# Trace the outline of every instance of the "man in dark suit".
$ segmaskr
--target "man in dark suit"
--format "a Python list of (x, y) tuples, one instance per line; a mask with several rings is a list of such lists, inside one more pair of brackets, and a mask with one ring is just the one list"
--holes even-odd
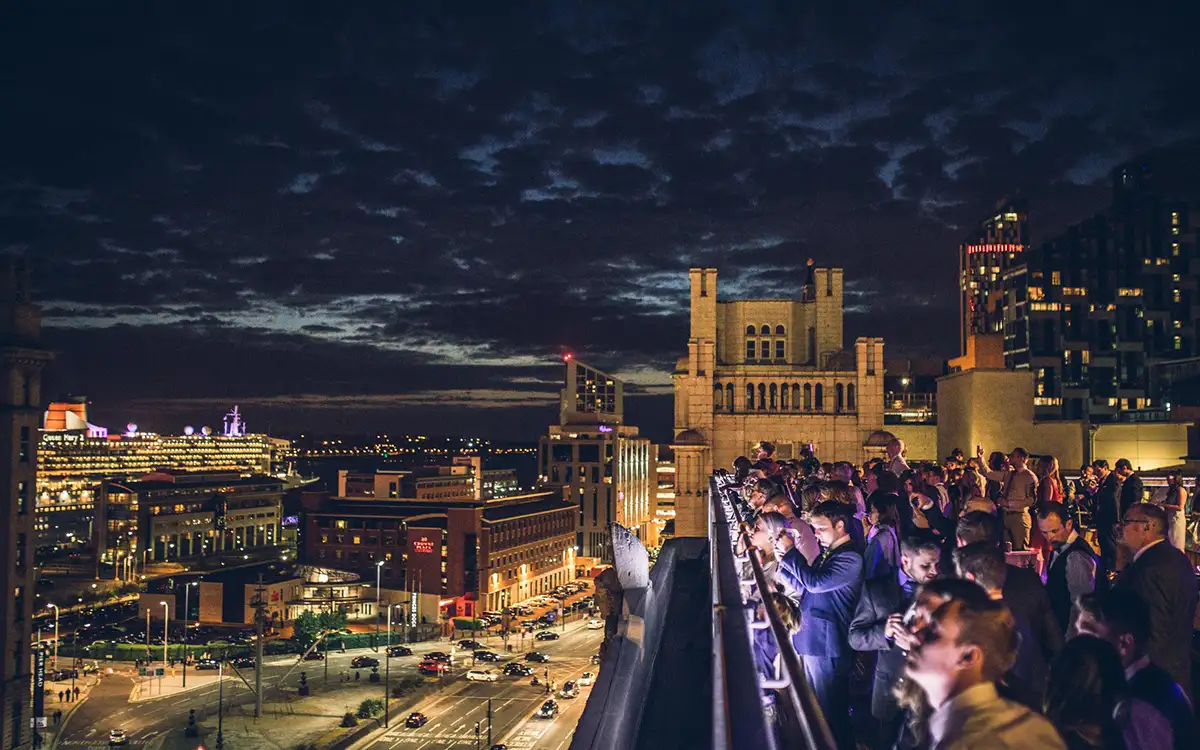
[(1124, 514), (1134, 505), (1142, 502), (1144, 495), (1144, 484), (1140, 476), (1135, 472), (1129, 459), (1121, 458), (1115, 464), (1114, 471), (1122, 479), (1120, 494), (1120, 517), (1124, 519)]
[(878, 721), (875, 747), (891, 748), (899, 734), (903, 714), (891, 691), (903, 674), (906, 648), (911, 637), (903, 624), (904, 613), (912, 602), (918, 587), (932, 581), (937, 575), (941, 549), (935, 542), (909, 538), (901, 543), (900, 569), (893, 575), (868, 581), (864, 585), (849, 631), (849, 644), (854, 650), (877, 652), (872, 693), (871, 715)]
[[(1012, 611), (1018, 636), (1016, 658), (1009, 672), (1008, 687), (1013, 698), (1036, 710), (1040, 708), (1042, 694), (1047, 676), (1048, 666), (1054, 654), (1041, 641), (1042, 634), (1024, 612), (1020, 611), (1004, 592), (1004, 588), (1009, 566), (1005, 562), (1004, 552), (989, 542), (977, 542), (960, 547), (954, 551), (953, 557), (958, 577), (975, 582), (987, 591), (990, 598), (1004, 603)], [(1058, 636), (1057, 626), (1052, 631)]]
[(808, 680), (839, 747), (853, 747), (853, 735), (849, 714), (849, 683), (854, 657), (846, 637), (859, 599), (863, 580), (863, 559), (854, 548), (849, 531), (850, 525), (858, 522), (854, 515), (855, 508), (837, 501), (823, 501), (811, 511), (811, 525), (824, 550), (811, 566), (791, 544), (789, 535), (779, 536), (776, 552), (780, 560), (777, 577), (800, 593), (801, 626), (793, 641), (797, 654), (801, 657)]
[(1081, 597), (1074, 627), (1079, 634), (1094, 636), (1113, 643), (1122, 661), (1132, 698), (1146, 702), (1155, 708), (1171, 725), (1174, 750), (1194, 750), (1200, 740), (1196, 735), (1196, 721), (1191, 704), (1181, 686), (1147, 654), (1146, 649), (1151, 629), (1150, 614), (1145, 602), (1131, 590), (1118, 589), (1113, 591)]
[[(1031, 569), (1006, 564), (1001, 598), (1010, 608), (1017, 619), (1026, 623), (1039, 646), (1044, 662), (1049, 663), (1056, 657), (1062, 646), (1063, 638), (1048, 595), (1037, 572)], [(974, 511), (963, 515), (959, 520), (956, 529), (957, 543), (960, 547), (970, 543), (987, 541), (998, 547), (1002, 526), (996, 516), (980, 511)]]
[(1122, 517), (1120, 502), (1119, 477), (1111, 471), (1106, 460), (1098, 459), (1092, 465), (1099, 483), (1096, 495), (1092, 519), (1093, 525), (1096, 529), (1101, 558), (1102, 577), (1116, 571), (1117, 551), (1116, 531)]
[(1198, 594), (1195, 574), (1185, 553), (1171, 547), (1165, 540), (1167, 528), (1165, 511), (1155, 504), (1138, 503), (1125, 512), (1121, 542), (1130, 555), (1130, 561), (1115, 583), (1115, 587), (1132, 591), (1145, 601), (1151, 624), (1147, 650), (1151, 659), (1169, 673), (1185, 692), (1190, 691), (1190, 656), (1193, 626), (1198, 600)]

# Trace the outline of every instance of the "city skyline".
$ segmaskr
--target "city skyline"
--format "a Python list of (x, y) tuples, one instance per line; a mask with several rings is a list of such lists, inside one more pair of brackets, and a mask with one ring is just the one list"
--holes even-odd
[(29, 257), (55, 362), (46, 371), (46, 396), (77, 392), (93, 399), (98, 423), (176, 431), (238, 403), (262, 430), (360, 433), (386, 430), (535, 438), (553, 419), (564, 350), (626, 380), (629, 421), (660, 442), (669, 436), (670, 369), (687, 350), (687, 268), (716, 266), (732, 296), (798, 298), (806, 259), (846, 269), (846, 337), (881, 336), (892, 355), (951, 357), (957, 354), (956, 254), (964, 235), (1005, 195), (1027, 198), (1034, 243), (1105, 206), (1108, 169), (1145, 151), (1198, 135), (1200, 111), (1189, 96), (1185, 11), (1062, 15), (1040, 6), (946, 19), (934, 3), (914, 12), (881, 3), (861, 9), (870, 30), (819, 11), (772, 10), (750, 3), (711, 3), (625, 12), (607, 3), (526, 4), (460, 14), (247, 8), (233, 25), (211, 14), (149, 15), (117, 9), (15, 11), (5, 46), (23, 57), (5, 76), (15, 115), (0, 125), (0, 251)]

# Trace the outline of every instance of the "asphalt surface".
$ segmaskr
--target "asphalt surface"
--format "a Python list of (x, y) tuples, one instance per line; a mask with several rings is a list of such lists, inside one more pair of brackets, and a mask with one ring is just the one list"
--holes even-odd
[[(403, 727), (404, 717), (398, 717), (391, 727), (356, 745), (358, 749), (379, 750), (402, 748), (406, 750), (476, 748), (475, 723), (480, 725), (479, 747), (488, 748), (487, 720), (488, 702), (491, 699), (493, 724), (491, 742), (522, 750), (562, 750), (567, 747), (592, 687), (580, 687), (578, 697), (571, 699), (554, 696), (560, 707), (559, 717), (551, 719), (536, 718), (534, 714), (548, 696), (543, 688), (530, 686), (530, 677), (501, 677), (495, 682), (462, 682), (417, 705), (414, 709), (429, 717), (428, 723), (419, 728)], [(584, 629), (583, 623), (573, 623), (561, 640), (537, 643), (537, 650), (551, 658), (547, 665), (524, 662), (522, 653), (514, 658), (533, 667), (540, 681), (547, 671), (558, 689), (566, 680), (577, 679), (585, 671), (597, 672), (598, 668), (589, 661), (598, 650), (604, 631)]]
[[(127, 732), (129, 748), (149, 746), (161, 733), (184, 726), (190, 709), (195, 709), (198, 722), (217, 713), (218, 683), (132, 704), (128, 702), (136, 679), (127, 668), (105, 676), (73, 713), (55, 747), (70, 748), (108, 748), (108, 730), (119, 727)], [(439, 710), (473, 717), (481, 711), (486, 715), (486, 698), (492, 695), (495, 714), (494, 734), (497, 738), (540, 705), (537, 690), (529, 685), (529, 678), (501, 677), (498, 683), (467, 682), (462, 676), (472, 666), (469, 652), (457, 652), (453, 673), (460, 676), (438, 693), (438, 698), (453, 696), (456, 702)], [(507, 655), (499, 637), (480, 638), (484, 648), (505, 655), (502, 662), (477, 666), (499, 671), (508, 660), (523, 660), (525, 652), (535, 649), (551, 656), (550, 665), (537, 665), (539, 676), (549, 667), (551, 678), (560, 683), (595, 667), (589, 663), (590, 656), (598, 651), (602, 631), (586, 631), (585, 620), (569, 624), (567, 635), (557, 641), (536, 642), (529, 638), (509, 638), (515, 654)], [(309, 661), (296, 667), (296, 657), (265, 657), (263, 671), (268, 700), (277, 686), (293, 692), (299, 683), (299, 673), (304, 670), (315, 693), (341, 689), (340, 673), (352, 675), (351, 658), (364, 655), (380, 658), (383, 673), (382, 652), (356, 648), (346, 652), (330, 651), (327, 662)], [(447, 641), (429, 641), (411, 645), (415, 655), (391, 659), (391, 678), (415, 675), (421, 655), (430, 651), (451, 651)], [(226, 707), (251, 703), (254, 695), (238, 677), (227, 677), (223, 689)], [(582, 692), (579, 699), (559, 701), (565, 711), (555, 723), (563, 723), (573, 702), (581, 704), (587, 694)], [(464, 718), (468, 728), (456, 727), (453, 731), (470, 731), (468, 746), (474, 747), (474, 722), (478, 718)], [(424, 731), (434, 732), (441, 726), (432, 720)], [(253, 670), (242, 670), (244, 677), (253, 684)], [(358, 670), (366, 681), (370, 668)]]

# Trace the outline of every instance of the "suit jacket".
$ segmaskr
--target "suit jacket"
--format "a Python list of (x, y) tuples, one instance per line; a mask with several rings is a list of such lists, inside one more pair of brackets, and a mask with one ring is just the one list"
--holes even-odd
[(1200, 740), (1196, 735), (1196, 721), (1191, 704), (1179, 684), (1164, 670), (1151, 662), (1133, 675), (1128, 682), (1132, 698), (1146, 702), (1165, 717), (1171, 727), (1173, 735), (1173, 749), (1178, 750), (1194, 750)]
[(1115, 473), (1110, 473), (1100, 485), (1097, 491), (1095, 505), (1093, 521), (1098, 528), (1105, 529), (1119, 522), (1122, 517), (1120, 502), (1118, 495), (1118, 481)]
[(885, 722), (893, 719), (899, 712), (899, 708), (890, 691), (904, 671), (905, 654), (884, 636), (884, 628), (888, 617), (893, 614), (903, 613), (909, 603), (899, 582), (898, 573), (894, 572), (889, 576), (865, 581), (849, 630), (848, 638), (850, 646), (856, 651), (877, 652), (872, 693), (872, 716)]
[(1140, 476), (1136, 472), (1125, 479), (1121, 487), (1119, 505), (1119, 518), (1123, 518), (1126, 511), (1133, 505), (1142, 502), (1144, 491), (1144, 485)]
[(800, 592), (800, 629), (793, 639), (797, 654), (830, 658), (846, 656), (851, 653), (847, 638), (848, 629), (860, 595), (863, 578), (863, 561), (861, 556), (848, 542), (829, 553), (823, 553), (811, 567), (797, 549), (793, 548), (781, 559), (777, 576)]
[(1116, 582), (1115, 587), (1125, 587), (1139, 595), (1148, 608), (1151, 621), (1151, 634), (1147, 648), (1152, 661), (1166, 671), (1186, 692), (1190, 692), (1190, 656), (1193, 626), (1197, 605), (1198, 594), (1195, 574), (1186, 555), (1162, 541), (1147, 549), (1124, 569)]
[(1041, 692), (1044, 687), (1048, 666), (1062, 649), (1063, 636), (1053, 612), (1048, 595), (1037, 572), (1027, 568), (1008, 565), (1002, 595), (1003, 601), (1013, 613), (1016, 626), (1021, 635), (1017, 656), (1012, 672), (1019, 682), (1011, 687), (1019, 693), (1016, 697), (1030, 705), (1040, 705)]

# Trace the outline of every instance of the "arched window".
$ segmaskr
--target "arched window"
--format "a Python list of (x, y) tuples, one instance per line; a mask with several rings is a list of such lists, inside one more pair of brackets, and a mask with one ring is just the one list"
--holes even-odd
[(790, 387), (786, 384), (780, 385), (780, 409), (785, 411), (789, 409), (789, 405), (790, 401), (789, 397), (790, 393)]
[(812, 398), (812, 385), (806, 382), (803, 387), (803, 395), (804, 411), (811, 411), (813, 407)]
[(777, 325), (775, 328), (775, 335), (780, 336), (785, 335), (785, 327), (781, 325)]
[(798, 410), (801, 404), (800, 389), (799, 384), (794, 384), (791, 386), (792, 396), (792, 410)]
[(856, 387), (853, 383), (846, 386), (846, 395), (847, 409), (850, 411), (856, 411)]
[(823, 411), (823, 385), (819, 383), (815, 385), (814, 402), (814, 407), (816, 411)]
[(762, 410), (766, 410), (766, 389), (765, 385), (760, 383), (757, 387), (758, 389), (758, 409)]
[(771, 327), (768, 325), (762, 325), (760, 329), (760, 335), (766, 336), (771, 334)]
[(844, 409), (844, 388), (843, 384), (839, 383), (835, 385), (835, 411), (841, 413)]
[(730, 383), (726, 385), (726, 407), (729, 412), (733, 412), (735, 410), (734, 391), (734, 385)]
[(713, 407), (716, 411), (723, 408), (724, 387), (718, 383), (714, 385), (713, 394)]
[(752, 411), (755, 406), (755, 390), (753, 384), (747, 384), (746, 389), (746, 411)]
[(772, 383), (769, 387), (769, 408), (773, 411), (778, 408), (778, 389), (776, 384)]
[(746, 336), (754, 336), (756, 332), (756, 327), (753, 325), (748, 325), (746, 329)]

